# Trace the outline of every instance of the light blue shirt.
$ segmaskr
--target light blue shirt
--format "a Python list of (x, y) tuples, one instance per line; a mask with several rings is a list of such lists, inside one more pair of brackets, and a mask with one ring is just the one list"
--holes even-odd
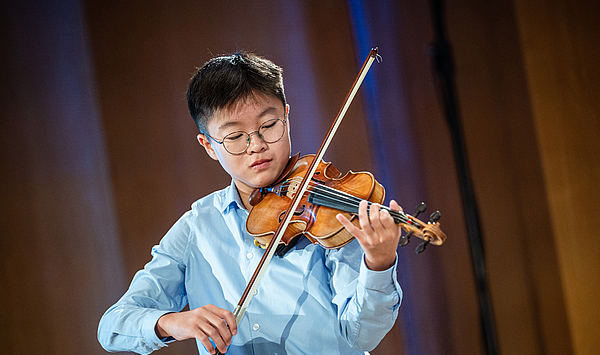
[[(402, 294), (396, 279), (396, 266), (381, 272), (369, 270), (364, 263), (363, 251), (355, 240), (340, 249), (328, 250), (303, 239), (282, 258), (273, 258), (238, 327), (238, 334), (233, 338), (227, 354), (290, 354), (361, 354), (374, 348), (392, 327), (397, 317)], [(143, 355), (168, 345), (155, 334), (155, 325), (160, 317), (169, 312), (178, 312), (189, 302), (190, 310), (209, 304), (233, 311), (265, 251), (256, 246), (253, 239), (245, 230), (247, 215), (233, 182), (227, 188), (213, 193), (195, 202), (190, 210), (181, 217), (152, 251), (153, 259), (135, 275), (129, 289), (117, 303), (107, 310), (99, 323), (98, 340), (107, 351), (133, 351)], [(209, 354), (203, 345), (197, 342), (200, 354)]]

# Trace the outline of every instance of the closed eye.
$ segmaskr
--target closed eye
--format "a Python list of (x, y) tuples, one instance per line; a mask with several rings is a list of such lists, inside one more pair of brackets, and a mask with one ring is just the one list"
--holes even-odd
[(277, 123), (278, 119), (273, 119), (273, 120), (265, 122), (261, 127), (264, 129), (268, 129), (272, 127)]
[(223, 139), (229, 141), (233, 141), (240, 140), (246, 134), (243, 132), (234, 132), (229, 134)]

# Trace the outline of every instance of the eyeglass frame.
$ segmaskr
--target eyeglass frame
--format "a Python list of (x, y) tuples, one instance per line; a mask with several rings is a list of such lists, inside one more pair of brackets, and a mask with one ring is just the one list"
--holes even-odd
[[(263, 122), (259, 127), (258, 130), (249, 133), (244, 131), (236, 131), (229, 133), (222, 138), (221, 142), (206, 132), (200, 132), (211, 139), (215, 142), (223, 146), (226, 152), (232, 155), (240, 155), (246, 153), (251, 142), (251, 136), (256, 133), (259, 138), (268, 144), (276, 143), (282, 139), (285, 133), (285, 128), (287, 123), (288, 115), (286, 112), (284, 119), (277, 118)], [(263, 137), (259, 132), (263, 125), (268, 122), (274, 120), (278, 120), (282, 122), (284, 126), (284, 131), (280, 137), (277, 140), (270, 142), (265, 141)], [(245, 149), (241, 152), (237, 153), (233, 153), (228, 150), (224, 144), (225, 137), (238, 132), (242, 132), (248, 135), (247, 139), (247, 143)]]

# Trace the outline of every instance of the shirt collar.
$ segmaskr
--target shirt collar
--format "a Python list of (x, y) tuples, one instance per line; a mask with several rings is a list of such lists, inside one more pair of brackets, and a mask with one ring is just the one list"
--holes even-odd
[(245, 209), (245, 207), (241, 201), (237, 188), (233, 179), (232, 179), (231, 183), (224, 191), (224, 195), (222, 196), (220, 209), (222, 213), (226, 213), (230, 208), (234, 208)]

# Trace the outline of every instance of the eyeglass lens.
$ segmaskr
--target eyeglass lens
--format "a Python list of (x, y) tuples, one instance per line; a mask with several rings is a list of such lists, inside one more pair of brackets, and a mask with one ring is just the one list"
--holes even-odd
[(227, 135), (223, 139), (223, 144), (225, 149), (232, 154), (240, 154), (245, 152), (250, 143), (250, 135), (256, 132), (258, 136), (267, 143), (275, 143), (283, 136), (285, 123), (280, 119), (273, 119), (263, 123), (258, 130), (249, 134), (249, 133), (242, 131), (233, 132)]

